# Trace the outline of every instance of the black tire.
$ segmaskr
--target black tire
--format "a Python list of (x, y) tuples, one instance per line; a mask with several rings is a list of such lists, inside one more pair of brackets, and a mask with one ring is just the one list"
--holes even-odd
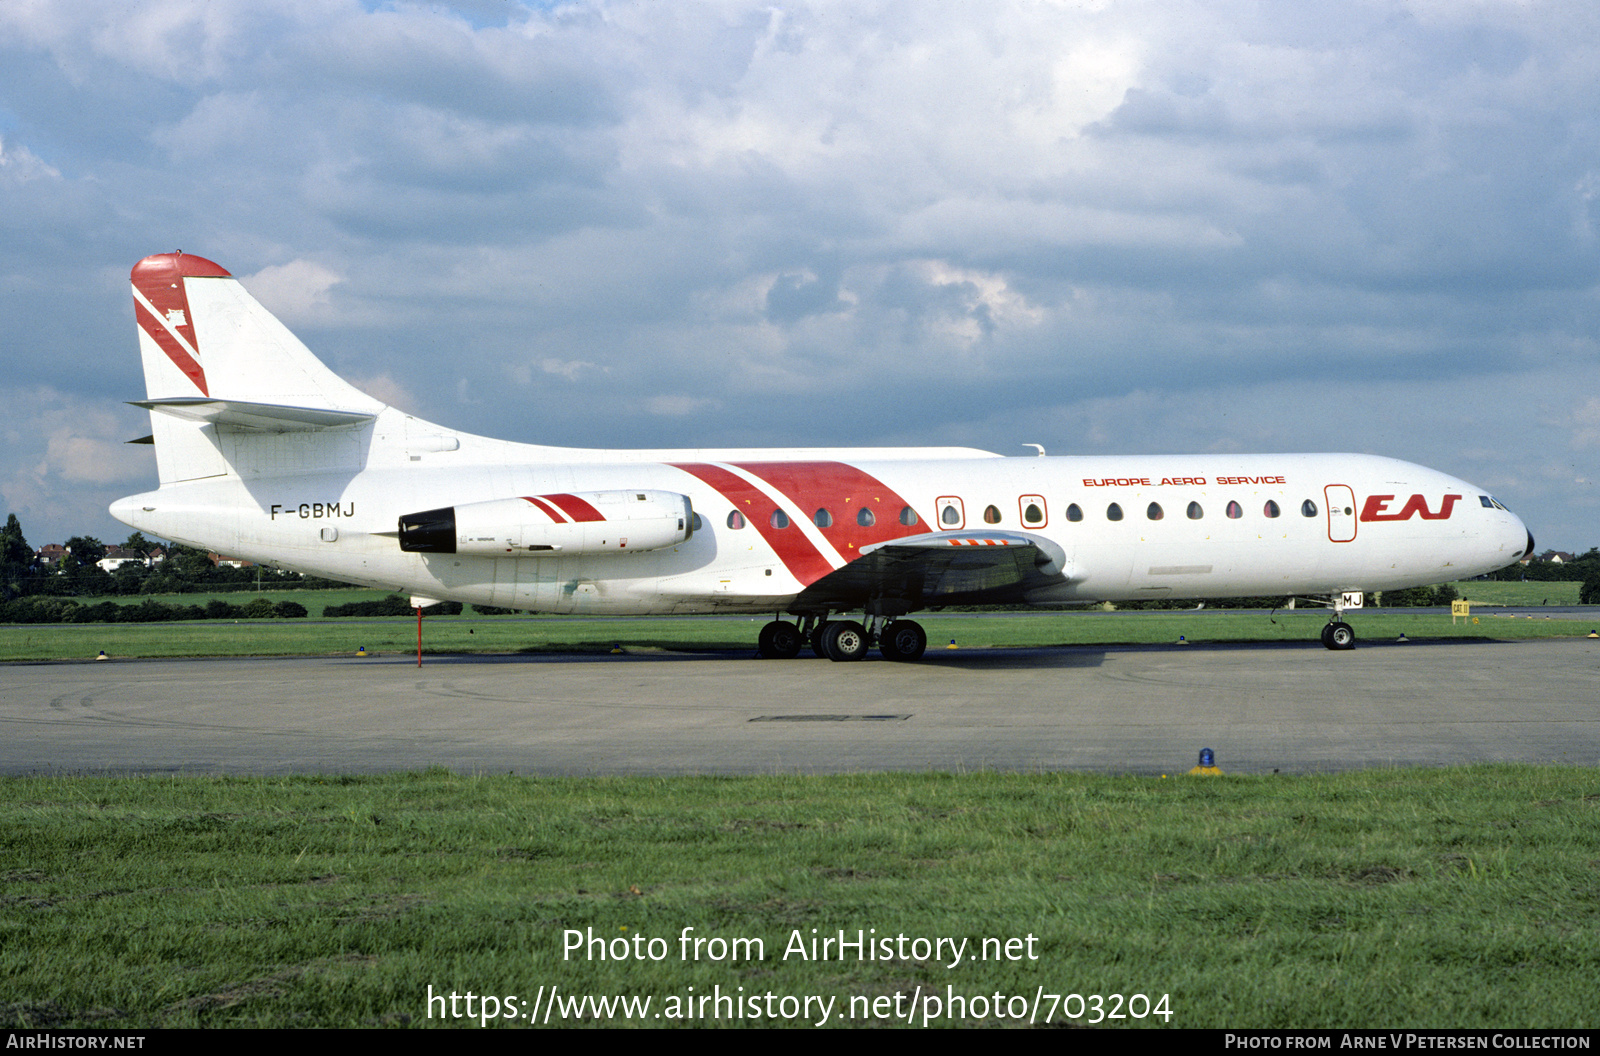
[(831, 622), (824, 620), (817, 622), (810, 635), (808, 643), (817, 657), (822, 658), (827, 658), (827, 653), (824, 644), (824, 636)]
[(927, 647), (927, 636), (925, 631), (917, 622), (906, 620), (895, 620), (890, 623), (880, 635), (879, 646), (884, 658), (897, 661), (914, 661), (921, 658)]
[(1323, 645), (1330, 650), (1334, 648), (1330, 639), (1332, 625), (1331, 623), (1324, 626), (1320, 633), (1320, 640)]
[(865, 629), (862, 625), (854, 621), (836, 621), (827, 625), (823, 635), (823, 644), (825, 655), (831, 660), (838, 662), (858, 661), (867, 654), (868, 641)]
[(786, 621), (774, 620), (763, 627), (759, 635), (758, 644), (759, 654), (766, 659), (791, 659), (798, 655), (803, 644), (803, 639), (796, 625)]
[(1343, 622), (1336, 622), (1329, 625), (1325, 633), (1325, 643), (1329, 649), (1342, 651), (1353, 649), (1355, 644), (1355, 634), (1352, 627), (1348, 624)]

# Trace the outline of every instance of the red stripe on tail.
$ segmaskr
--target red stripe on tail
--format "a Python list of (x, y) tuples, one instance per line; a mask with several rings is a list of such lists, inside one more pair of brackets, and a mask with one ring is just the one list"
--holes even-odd
[(179, 253), (148, 256), (133, 267), (130, 277), (133, 285), (159, 314), (159, 320), (135, 300), (138, 325), (150, 336), (168, 357), (196, 386), (202, 394), (209, 395), (204, 369), (200, 362), (171, 335), (176, 332), (198, 356), (200, 345), (193, 327), (184, 280), (188, 277), (208, 277), (231, 278), (228, 272), (205, 258)]
[[(208, 388), (204, 369), (156, 318), (141, 304), (135, 301), (136, 322), (168, 357), (196, 386), (202, 394), (209, 396)], [(183, 317), (187, 318), (186, 306)]]

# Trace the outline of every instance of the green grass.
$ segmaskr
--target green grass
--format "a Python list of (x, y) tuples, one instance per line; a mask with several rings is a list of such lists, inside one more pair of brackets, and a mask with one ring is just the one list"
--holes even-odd
[[(352, 654), (364, 645), (370, 654), (412, 653), (416, 647), (415, 619), (399, 617), (374, 619), (198, 621), (139, 624), (0, 625), (0, 661), (89, 659), (103, 650), (112, 658)], [(1325, 611), (1301, 609), (1272, 613), (1221, 610), (1109, 613), (1097, 611), (972, 617), (919, 614), (934, 650), (954, 641), (962, 648), (1155, 643), (1237, 641), (1315, 641), (1327, 617)], [(424, 628), (424, 651), (432, 654), (544, 652), (605, 653), (620, 645), (626, 650), (753, 651), (759, 628), (769, 617), (558, 618), (560, 617), (427, 617)], [(1587, 634), (1592, 624), (1573, 620), (1513, 618), (1483, 612), (1453, 624), (1449, 613), (1403, 611), (1399, 614), (1353, 613), (1349, 617), (1362, 641), (1394, 640), (1403, 632), (1411, 639), (1571, 637)]]
[[(570, 995), (629, 995), (663, 1002), (712, 992), (834, 997), (833, 1024), (860, 1025), (873, 999), (923, 995), (1166, 994), (1174, 1027), (1593, 1027), (1600, 954), (1600, 799), (1592, 770), (1497, 766), (1298, 777), (1140, 779), (1057, 774), (894, 774), (827, 777), (544, 779), (428, 773), (366, 778), (40, 778), (0, 779), (0, 1023), (16, 1027), (356, 1026), (429, 1024), (426, 990), (530, 1000), (543, 985)], [(792, 935), (808, 940), (877, 928), (876, 935), (1018, 940), (1019, 960), (967, 960), (953, 968), (909, 957), (815, 961), (782, 956)], [(663, 938), (665, 960), (596, 960), (562, 955), (568, 930), (603, 938)], [(764, 959), (683, 961), (677, 940), (686, 927), (702, 938), (762, 939)], [(959, 1021), (1001, 1024), (991, 1013)]]
[(1518, 606), (1532, 606), (1549, 605), (1571, 606), (1579, 604), (1579, 594), (1582, 584), (1577, 581), (1549, 581), (1507, 582), (1474, 580), (1451, 584), (1462, 597), (1482, 604)]

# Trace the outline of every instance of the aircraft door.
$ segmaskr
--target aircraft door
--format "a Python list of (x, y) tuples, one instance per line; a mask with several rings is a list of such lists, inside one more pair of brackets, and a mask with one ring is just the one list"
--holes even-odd
[(1344, 485), (1330, 485), (1325, 487), (1325, 502), (1327, 510), (1329, 540), (1335, 542), (1347, 542), (1355, 539), (1357, 531), (1356, 502), (1352, 487)]

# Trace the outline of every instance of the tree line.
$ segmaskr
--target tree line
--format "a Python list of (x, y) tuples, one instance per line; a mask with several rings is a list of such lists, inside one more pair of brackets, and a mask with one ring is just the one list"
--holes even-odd
[(110, 573), (97, 564), (107, 555), (108, 547), (94, 536), (76, 536), (65, 541), (65, 552), (56, 566), (46, 566), (28, 543), (14, 512), (0, 531), (0, 602), (33, 596), (74, 597), (105, 597), (189, 593), (219, 593), (267, 588), (275, 590), (298, 589), (326, 589), (347, 584), (261, 566), (241, 568), (214, 562), (205, 550), (150, 539), (135, 531), (121, 546), (145, 556), (160, 547), (165, 555), (157, 564), (129, 560)]

